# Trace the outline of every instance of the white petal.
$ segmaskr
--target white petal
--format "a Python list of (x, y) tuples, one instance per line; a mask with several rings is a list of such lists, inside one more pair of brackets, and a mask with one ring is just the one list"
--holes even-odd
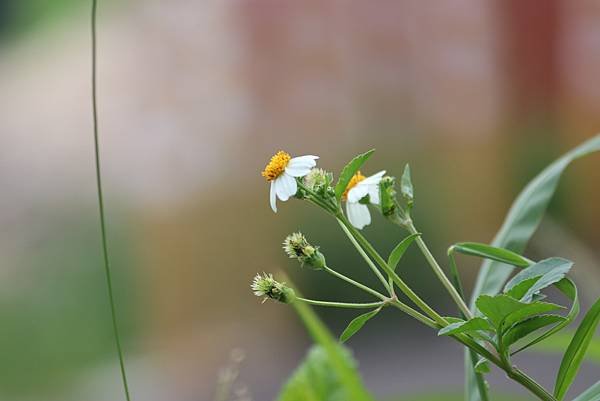
[(277, 212), (276, 201), (275, 181), (271, 181), (270, 192), (270, 204), (272, 209), (275, 213)]
[(366, 178), (362, 181), (361, 181), (356, 185), (378, 185), (381, 180), (387, 171), (383, 170), (379, 172)]
[(380, 190), (379, 185), (370, 185), (368, 190), (370, 203), (375, 205), (379, 205), (380, 201)]
[(346, 210), (349, 220), (352, 225), (358, 229), (362, 229), (363, 228), (371, 223), (371, 218), (370, 213), (367, 206), (359, 203), (346, 202)]
[(318, 159), (318, 156), (307, 155), (309, 156), (303, 156), (292, 158), (288, 163), (286, 167), (285, 172), (294, 177), (301, 177), (306, 175), (312, 168), (316, 166), (316, 159)]
[(290, 197), (296, 194), (297, 190), (297, 184), (295, 178), (285, 173), (278, 177), (275, 181), (275, 187), (278, 198), (283, 201), (287, 201)]
[(356, 203), (358, 202), (369, 193), (369, 187), (367, 186), (361, 186), (357, 185), (355, 186), (349, 190), (347, 197), (347, 201), (350, 203)]

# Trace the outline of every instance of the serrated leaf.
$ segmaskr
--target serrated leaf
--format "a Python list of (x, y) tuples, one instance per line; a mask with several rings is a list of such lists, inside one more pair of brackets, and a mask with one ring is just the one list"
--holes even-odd
[(505, 347), (508, 347), (521, 339), (542, 328), (555, 323), (563, 322), (567, 319), (559, 315), (541, 315), (532, 317), (514, 325), (514, 326), (507, 330), (503, 337), (503, 343)]
[(415, 233), (408, 236), (401, 241), (391, 252), (388, 258), (388, 264), (392, 270), (396, 270), (397, 265), (408, 248), (417, 237), (421, 235), (421, 233)]
[(516, 266), (523, 267), (529, 266), (530, 262), (525, 258), (520, 255), (509, 250), (485, 244), (473, 242), (463, 242), (453, 245), (454, 251), (471, 256), (476, 256)]
[[(492, 245), (509, 249), (518, 253), (523, 252), (529, 240), (537, 228), (557, 187), (560, 178), (564, 170), (576, 159), (600, 150), (600, 135), (597, 135), (565, 154), (547, 167), (526, 186), (513, 203), (502, 226), (493, 240)], [(478, 297), (482, 294), (497, 294), (502, 288), (512, 271), (511, 267), (499, 262), (486, 260), (482, 265), (472, 295), (471, 304), (474, 305)], [(469, 396), (469, 401), (478, 401), (477, 392), (473, 389), (475, 381), (472, 372), (467, 371), (467, 385), (466, 391)], [(466, 361), (470, 358), (467, 351), (465, 355)], [(469, 365), (467, 361), (467, 370)]]
[(564, 295), (572, 301), (571, 307), (564, 321), (554, 326), (550, 329), (521, 347), (512, 353), (513, 355), (531, 346), (544, 340), (561, 330), (572, 322), (578, 315), (580, 308), (577, 289), (575, 285), (569, 278), (566, 277), (553, 285), (560, 290)]
[(549, 312), (555, 311), (559, 309), (563, 309), (563, 307), (559, 305), (551, 303), (539, 302), (528, 303), (520, 309), (511, 313), (505, 317), (502, 323), (501, 327), (502, 331), (506, 330), (515, 324), (527, 319), (531, 318), (531, 317)]
[(470, 332), (481, 330), (493, 330), (493, 328), (487, 320), (480, 317), (476, 317), (466, 321), (461, 321), (452, 323), (438, 331), (438, 335), (452, 335), (461, 333)]
[(541, 261), (523, 270), (513, 277), (505, 286), (505, 292), (511, 292), (516, 286), (520, 287), (511, 294), (519, 295), (529, 285), (526, 291), (518, 298), (525, 302), (531, 300), (532, 296), (547, 287), (563, 279), (574, 263), (564, 258), (553, 257)]
[(341, 172), (335, 187), (336, 198), (339, 202), (351, 179), (354, 175), (361, 167), (364, 163), (370, 157), (374, 151), (374, 149), (370, 150), (353, 158), (346, 166), (345, 166)]
[(515, 299), (506, 295), (498, 295), (493, 297), (488, 295), (481, 295), (476, 302), (477, 307), (483, 315), (485, 315), (496, 328), (499, 328), (505, 318), (512, 313), (524, 308), (528, 304), (522, 303)]
[[(525, 280), (524, 280), (513, 286), (509, 290), (505, 291), (505, 294), (510, 296), (516, 299), (522, 299), (531, 287), (538, 281), (540, 277), (535, 277)], [(540, 300), (540, 298), (543, 294), (538, 293), (535, 300)]]
[(369, 320), (377, 314), (381, 309), (381, 307), (371, 311), (360, 315), (351, 321), (343, 332), (340, 337), (340, 342), (343, 343), (345, 342), (360, 330), (366, 323)]
[(586, 314), (578, 328), (562, 359), (556, 381), (554, 394), (560, 400), (562, 400), (573, 381), (579, 369), (589, 345), (600, 321), (600, 297)]
[(400, 186), (402, 195), (409, 205), (413, 205), (412, 204), (414, 197), (414, 191), (412, 182), (411, 177), (410, 168), (409, 164), (406, 164), (401, 178)]

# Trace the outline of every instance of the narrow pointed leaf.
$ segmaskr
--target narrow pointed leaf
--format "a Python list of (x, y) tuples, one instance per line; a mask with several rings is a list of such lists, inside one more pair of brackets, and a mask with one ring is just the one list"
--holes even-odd
[(520, 255), (509, 250), (480, 243), (470, 242), (463, 242), (453, 245), (454, 251), (464, 254), (489, 259), (507, 264), (522, 267), (530, 266), (530, 262), (525, 258)]
[(580, 395), (576, 397), (573, 401), (600, 401), (600, 381), (593, 385), (585, 391)]
[(600, 321), (600, 297), (586, 314), (577, 330), (562, 359), (555, 385), (555, 396), (560, 400), (562, 400), (573, 381), (579, 369), (589, 345)]
[(540, 329), (549, 325), (559, 323), (565, 321), (566, 319), (559, 315), (538, 315), (516, 324), (507, 331), (503, 338), (503, 344), (508, 347), (523, 338)]
[(335, 187), (335, 191), (336, 197), (339, 202), (350, 181), (353, 176), (361, 167), (367, 159), (371, 156), (375, 149), (370, 150), (357, 156), (348, 163), (343, 169), (340, 175)]
[(438, 331), (438, 335), (452, 335), (461, 333), (470, 332), (481, 330), (493, 330), (493, 328), (487, 320), (480, 317), (476, 317), (467, 321), (463, 321), (452, 323)]
[(542, 341), (561, 330), (572, 322), (577, 316), (579, 314), (580, 306), (578, 298), (578, 292), (576, 286), (569, 278), (565, 277), (559, 282), (554, 284), (572, 303), (571, 307), (564, 321), (554, 326), (550, 329), (521, 347), (512, 353), (513, 355), (529, 347)]
[[(562, 258), (554, 257), (543, 260), (523, 270), (513, 277), (505, 286), (505, 292), (510, 292), (518, 286), (516, 290), (512, 291), (512, 295), (521, 295), (520, 299), (525, 302), (530, 301), (534, 295), (543, 289), (563, 279), (574, 263)], [(524, 289), (525, 291), (521, 296)]]
[(482, 358), (478, 360), (478, 362), (474, 365), (474, 369), (476, 373), (484, 374), (490, 372), (490, 367), (488, 361)]
[(412, 182), (411, 177), (410, 168), (409, 164), (406, 164), (401, 179), (400, 186), (402, 195), (409, 205), (413, 205), (412, 204), (414, 197), (414, 191)]
[(382, 308), (378, 308), (374, 310), (361, 315), (357, 317), (351, 321), (343, 332), (340, 337), (340, 342), (344, 343), (361, 329), (366, 323), (369, 320), (377, 314)]
[(415, 233), (410, 235), (405, 238), (393, 249), (388, 258), (388, 264), (392, 270), (396, 270), (397, 265), (408, 248), (413, 242), (417, 237), (421, 235), (421, 233)]

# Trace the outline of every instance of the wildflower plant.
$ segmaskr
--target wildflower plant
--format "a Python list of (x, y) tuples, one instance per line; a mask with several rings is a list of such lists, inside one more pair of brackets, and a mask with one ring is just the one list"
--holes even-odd
[[(416, 205), (410, 169), (407, 164), (399, 179), (382, 171), (369, 176), (361, 172), (374, 150), (357, 156), (345, 166), (334, 185), (333, 174), (316, 166), (317, 156), (291, 157), (288, 153), (280, 151), (271, 159), (262, 174), (270, 184), (270, 205), (276, 211), (275, 198), (285, 201), (293, 197), (308, 202), (327, 214), (337, 223), (380, 283), (381, 288), (376, 289), (353, 279), (329, 266), (317, 245), (311, 244), (303, 234), (298, 232), (289, 235), (283, 242), (284, 253), (301, 264), (334, 276), (373, 297), (373, 302), (344, 302), (303, 298), (283, 283), (278, 282), (269, 274), (257, 275), (251, 285), (255, 295), (294, 305), (306, 304), (327, 307), (363, 309), (369, 310), (351, 321), (340, 337), (340, 342), (347, 341), (384, 308), (394, 308), (436, 331), (439, 336), (447, 337), (465, 346), (467, 362), (467, 400), (473, 401), (490, 399), (485, 375), (495, 366), (538, 398), (547, 401), (562, 400), (575, 377), (600, 317), (600, 299), (595, 303), (584, 318), (565, 353), (558, 372), (554, 391), (547, 390), (513, 363), (513, 356), (563, 329), (574, 320), (580, 309), (576, 285), (568, 275), (574, 263), (561, 257), (551, 257), (538, 261), (531, 260), (520, 254), (539, 223), (556, 186), (561, 173), (574, 159), (600, 149), (600, 136), (596, 136), (553, 163), (529, 184), (515, 202), (502, 228), (491, 245), (472, 242), (457, 243), (448, 248), (448, 270), (444, 270), (432, 254), (412, 218), (412, 210)], [(456, 306), (456, 316), (442, 316), (418, 294), (418, 290), (408, 285), (395, 270), (406, 251), (413, 243), (418, 247), (434, 274)], [(371, 223), (371, 213), (381, 213), (388, 222), (405, 230), (407, 234), (385, 259), (362, 233), (362, 229)], [(464, 294), (456, 258), (457, 254), (481, 258), (484, 262), (470, 304)], [(575, 401), (600, 401), (600, 382)], [(547, 290), (553, 286), (565, 296), (561, 303), (549, 302)], [(310, 318), (305, 320), (309, 330), (322, 333), (315, 338), (323, 338), (323, 331)], [(340, 364), (346, 356), (343, 352), (337, 356), (329, 344), (330, 357)], [(409, 299), (407, 303), (398, 299), (399, 292)], [(510, 278), (510, 272), (516, 268), (521, 270)], [(306, 315), (306, 309), (296, 307), (299, 313)]]

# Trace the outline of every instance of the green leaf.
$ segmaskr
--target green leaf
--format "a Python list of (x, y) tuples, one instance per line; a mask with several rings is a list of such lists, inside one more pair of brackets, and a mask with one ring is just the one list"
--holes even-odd
[(538, 316), (535, 316), (516, 324), (506, 331), (503, 337), (503, 343), (506, 348), (523, 338), (540, 329), (549, 325), (565, 321), (566, 319), (559, 315), (542, 315)]
[[(347, 355), (343, 352), (343, 348), (339, 344), (324, 324), (307, 304), (300, 302), (294, 302), (292, 305), (300, 317), (308, 331), (313, 338), (323, 349), (326, 353), (332, 371), (334, 371), (337, 379), (345, 391), (343, 400), (354, 401), (374, 401), (373, 398), (366, 389), (355, 366), (349, 363)], [(297, 296), (302, 295), (296, 290)], [(286, 281), (291, 285), (289, 278)], [(284, 401), (290, 401), (289, 399)]]
[(562, 359), (556, 380), (554, 394), (560, 400), (562, 400), (573, 381), (579, 369), (592, 338), (600, 321), (600, 297), (586, 314), (578, 328)]
[(351, 179), (354, 175), (361, 167), (367, 159), (371, 156), (375, 149), (370, 150), (357, 156), (348, 163), (343, 169), (340, 175), (336, 184), (335, 189), (336, 198), (339, 202)]
[[(581, 157), (600, 150), (600, 135), (596, 135), (567, 153), (547, 167), (527, 185), (515, 200), (502, 226), (496, 235), (491, 245), (508, 249), (517, 253), (523, 252), (529, 240), (536, 230), (557, 187), (561, 175), (571, 162)], [(497, 261), (485, 260), (482, 265), (472, 294), (471, 303), (473, 308), (476, 301), (481, 294), (497, 294), (501, 289), (513, 270), (510, 266)], [(474, 388), (475, 382), (472, 371), (469, 367), (469, 355), (466, 351), (467, 383), (466, 393), (470, 395), (468, 401), (475, 401), (480, 400)]]
[(452, 247), (454, 251), (464, 254), (489, 259), (516, 266), (523, 267), (529, 266), (530, 262), (525, 258), (520, 255), (509, 250), (480, 243), (470, 242), (462, 242), (456, 244)]
[(561, 330), (572, 322), (578, 315), (580, 308), (577, 289), (575, 285), (569, 278), (565, 277), (559, 282), (554, 284), (564, 295), (572, 301), (572, 306), (564, 321), (558, 324), (538, 337), (532, 340), (512, 353), (513, 355), (531, 346), (544, 340)]
[(523, 308), (528, 305), (506, 295), (498, 295), (493, 297), (488, 295), (481, 295), (476, 302), (477, 307), (483, 315), (485, 315), (496, 328), (499, 328), (506, 317), (512, 313)]
[[(313, 346), (309, 351), (303, 362), (294, 372), (283, 387), (277, 399), (279, 401), (303, 401), (307, 400), (322, 401), (343, 401), (349, 397), (348, 389), (344, 387), (342, 382), (332, 364), (328, 354), (322, 346)], [(348, 366), (356, 366), (348, 352), (340, 346), (338, 346), (340, 354), (344, 356), (345, 362)]]
[(452, 323), (438, 331), (438, 335), (452, 335), (467, 332), (482, 330), (493, 330), (493, 328), (487, 320), (480, 317), (476, 317), (466, 321), (461, 321)]
[[(505, 292), (510, 292), (514, 287), (519, 286), (511, 295), (521, 295), (520, 299), (525, 302), (530, 301), (534, 295), (543, 289), (563, 279), (574, 263), (562, 258), (554, 257), (539, 262), (523, 270), (513, 277), (505, 286)], [(525, 289), (525, 293), (521, 294)]]
[(482, 358), (478, 360), (478, 362), (474, 365), (474, 369), (476, 373), (483, 374), (488, 373), (490, 372), (490, 368), (489, 364), (487, 360), (483, 358)]
[(600, 381), (593, 385), (572, 401), (600, 401)]
[(551, 303), (547, 303), (538, 301), (538, 302), (529, 303), (520, 309), (511, 313), (507, 315), (502, 323), (502, 331), (503, 331), (522, 321), (530, 318), (534, 316), (558, 310), (563, 308), (562, 306)]
[(421, 235), (421, 233), (415, 233), (410, 235), (405, 238), (393, 249), (388, 258), (388, 264), (392, 270), (396, 270), (397, 265), (408, 248), (417, 237)]
[[(567, 153), (547, 167), (526, 186), (513, 203), (502, 226), (492, 242), (493, 246), (505, 248), (517, 253), (522, 253), (531, 237), (537, 228), (557, 187), (561, 175), (571, 162), (586, 155), (600, 150), (600, 135), (597, 135)], [(472, 297), (473, 305), (479, 294), (498, 294), (513, 269), (503, 263), (487, 260), (482, 264)]]
[(340, 337), (340, 342), (344, 343), (345, 342), (362, 328), (366, 323), (369, 320), (377, 314), (381, 309), (381, 307), (371, 311), (360, 315), (351, 321), (343, 332)]
[(406, 164), (402, 175), (400, 185), (402, 197), (406, 200), (409, 207), (412, 206), (413, 201), (414, 197), (414, 191), (412, 182), (411, 177), (410, 168), (409, 164)]

